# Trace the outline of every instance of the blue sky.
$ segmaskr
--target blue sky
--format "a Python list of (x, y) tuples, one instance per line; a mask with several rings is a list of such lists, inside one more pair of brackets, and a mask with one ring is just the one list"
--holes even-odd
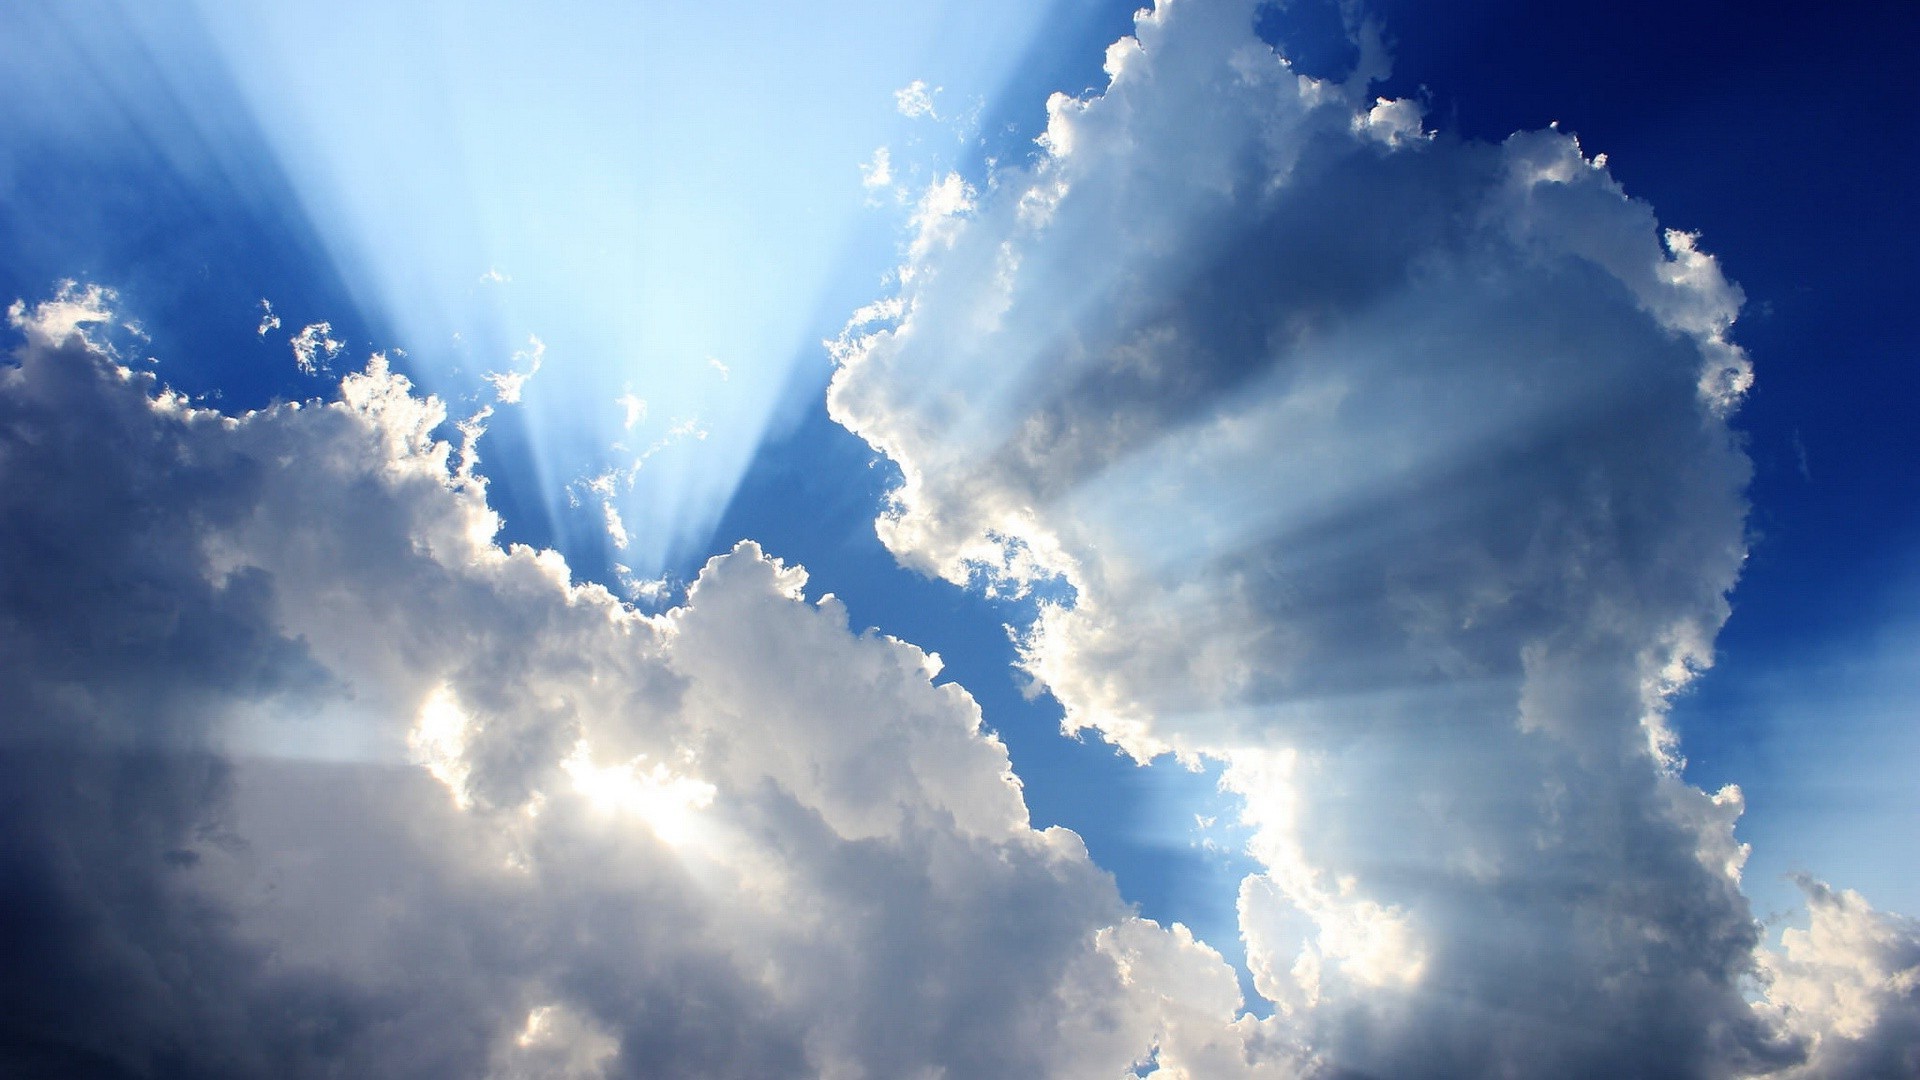
[[(916, 1069), (1031, 1075), (1488, 1075), (1866, 1075), (1916, 1059), (1916, 835), (1915, 372), (1903, 304), (1919, 268), (1904, 183), (1918, 164), (1897, 126), (1915, 18), (1881, 4), (1775, 18), (1718, 4), (1175, 3), (1136, 17), (1125, 3), (740, 6), (89, 3), (0, 16), (0, 289), (16, 299), (7, 410), (6, 640), (16, 642), (6, 771), (36, 780), (4, 813), (18, 851), (8, 910), (61, 990), (19, 1010), (0, 1061), (84, 1075), (298, 1075), (340, 1066), (396, 1075), (905, 1075)], [(440, 994), (412, 1047), (379, 1034), (397, 996)], [(337, 1025), (333, 1041), (257, 1022), (290, 1011)], [(153, 955), (178, 958), (133, 991), (110, 987)]]

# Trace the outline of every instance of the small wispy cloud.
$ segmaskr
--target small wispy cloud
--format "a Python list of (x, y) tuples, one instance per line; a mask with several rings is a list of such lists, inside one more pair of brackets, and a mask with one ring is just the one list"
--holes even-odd
[(630, 544), (630, 534), (612, 499), (608, 497), (602, 504), (605, 526), (608, 535), (615, 548), (625, 550)]
[(940, 120), (933, 98), (941, 92), (941, 87), (930, 87), (922, 80), (916, 79), (907, 86), (894, 92), (897, 112), (910, 119), (927, 118)]
[[(681, 442), (707, 440), (709, 433), (697, 416), (678, 420), (659, 438), (631, 458), (625, 465), (610, 465), (567, 486), (567, 497), (571, 507), (580, 508), (587, 501), (599, 507), (603, 528), (615, 548), (624, 551), (631, 543), (631, 532), (619, 508), (621, 498), (634, 490), (639, 475), (653, 457)], [(617, 401), (627, 409), (627, 428), (631, 428), (645, 416), (647, 403), (629, 392)], [(612, 450), (631, 454), (624, 444), (615, 443)]]
[(525, 385), (540, 369), (543, 363), (546, 346), (537, 336), (529, 335), (528, 348), (513, 353), (512, 366), (507, 372), (488, 372), (482, 378), (493, 386), (498, 401), (503, 404), (516, 404), (522, 401)]
[(647, 457), (673, 443), (685, 439), (704, 441), (710, 433), (696, 418), (689, 418), (680, 421), (669, 429), (666, 439), (650, 448)]
[(271, 303), (264, 297), (258, 302), (262, 313), (260, 321), (257, 327), (257, 335), (264, 340), (268, 333), (281, 327), (282, 323), (280, 318), (274, 313)]
[(884, 189), (891, 185), (893, 180), (890, 148), (883, 146), (875, 150), (870, 160), (860, 165), (863, 188), (873, 192)]
[[(300, 332), (289, 339), (296, 365), (303, 374), (316, 377), (329, 369), (329, 362), (340, 354), (344, 347), (344, 343), (333, 338), (330, 322), (323, 321), (306, 325)], [(271, 324), (277, 328), (279, 321), (275, 316)]]
[(673, 598), (674, 583), (665, 576), (653, 578), (640, 578), (627, 567), (616, 564), (615, 569), (621, 583), (623, 592), (630, 601), (652, 608), (664, 607)]
[(629, 430), (646, 418), (648, 406), (646, 401), (629, 391), (614, 400), (623, 410), (622, 429)]

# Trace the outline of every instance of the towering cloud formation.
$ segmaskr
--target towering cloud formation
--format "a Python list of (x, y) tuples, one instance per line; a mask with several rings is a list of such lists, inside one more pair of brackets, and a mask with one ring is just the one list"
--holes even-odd
[(1729, 1075), (1767, 1071), (1802, 1059), (1808, 1033), (1748, 1004), (1760, 935), (1739, 888), (1738, 789), (1707, 794), (1686, 784), (1664, 717), (1669, 696), (1706, 666), (1741, 563), (1748, 463), (1725, 419), (1751, 381), (1746, 359), (1727, 337), (1740, 297), (1690, 235), (1661, 229), (1568, 134), (1534, 131), (1489, 146), (1426, 133), (1414, 103), (1369, 98), (1374, 48), (1346, 86), (1301, 76), (1253, 35), (1255, 3), (1161, 3), (1107, 53), (1108, 88), (1087, 100), (1055, 96), (1039, 156), (968, 191), (955, 178), (927, 192), (897, 299), (848, 329), (829, 401), (835, 417), (898, 463), (903, 479), (879, 532), (901, 561), (958, 582), (1017, 592), (1049, 580), (1063, 594), (1025, 631), (1022, 661), (1078, 728), (1092, 728), (1143, 760), (1165, 753), (1224, 761), (1266, 871), (1243, 882), (1239, 911), (1256, 985), (1322, 1062), (1362, 1075)]

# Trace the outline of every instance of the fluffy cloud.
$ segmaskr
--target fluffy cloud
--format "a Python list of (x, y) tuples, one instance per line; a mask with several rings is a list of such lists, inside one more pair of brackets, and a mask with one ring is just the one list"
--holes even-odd
[(0, 940), (20, 977), (1, 982), (0, 1070), (13, 1075), (747, 1076), (1120, 1075), (1157, 1053), (1162, 1075), (1224, 1075), (1206, 1061), (1241, 1059), (1233, 973), (1206, 945), (1133, 917), (1072, 832), (1032, 829), (1008, 757), (964, 689), (934, 682), (938, 660), (892, 637), (853, 633), (838, 601), (804, 599), (805, 574), (746, 543), (707, 564), (681, 608), (645, 616), (593, 585), (575, 585), (557, 554), (494, 544), (497, 522), (466, 454), (437, 439), (446, 411), (377, 359), (342, 383), (339, 399), (231, 416), (192, 406), (81, 333), (108, 316), (106, 295), (79, 291), (13, 316), (25, 339), (0, 383), (0, 685), (6, 688)]
[(1808, 899), (1808, 926), (1784, 930), (1781, 950), (1762, 955), (1762, 970), (1769, 984), (1769, 1004), (1777, 1010), (1784, 1024), (1807, 1040), (1813, 1051), (1808, 1062), (1790, 1074), (1797, 1078), (1890, 1077), (1920, 1075), (1920, 925), (1911, 919), (1874, 911), (1857, 892), (1835, 889), (1804, 875), (1799, 882)]
[(1275, 1025), (1332, 1069), (1360, 1075), (1739, 1075), (1793, 1066), (1818, 1040), (1747, 997), (1761, 938), (1740, 888), (1739, 790), (1704, 793), (1685, 783), (1664, 717), (1669, 696), (1706, 666), (1743, 558), (1747, 460), (1726, 420), (1752, 378), (1729, 334), (1741, 297), (1691, 235), (1662, 229), (1569, 134), (1549, 129), (1486, 145), (1425, 132), (1414, 103), (1372, 98), (1365, 69), (1344, 86), (1301, 76), (1253, 35), (1255, 3), (1161, 3), (1107, 53), (1108, 88), (1085, 99), (1055, 95), (1036, 159), (996, 173), (982, 193), (950, 180), (927, 191), (891, 319), (849, 327), (829, 399), (834, 416), (898, 464), (902, 479), (878, 532), (902, 562), (951, 580), (1014, 593), (1052, 582), (1023, 643), (1025, 667), (1064, 705), (1069, 728), (1093, 729), (1143, 760), (1165, 753), (1224, 761), (1264, 870), (1241, 887), (1240, 916), (1256, 987), (1281, 1010)]

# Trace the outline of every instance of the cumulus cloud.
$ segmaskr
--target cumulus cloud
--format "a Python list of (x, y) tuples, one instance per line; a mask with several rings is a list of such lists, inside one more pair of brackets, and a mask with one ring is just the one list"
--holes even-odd
[(1777, 1011), (1784, 1025), (1804, 1038), (1813, 1050), (1805, 1065), (1790, 1072), (1796, 1078), (1892, 1077), (1920, 1075), (1920, 921), (1874, 910), (1856, 891), (1835, 889), (1804, 874), (1798, 881), (1808, 900), (1808, 925), (1783, 931), (1780, 950), (1762, 953), (1762, 973), (1768, 984), (1768, 1004)]
[(1427, 131), (1416, 103), (1372, 97), (1365, 70), (1342, 84), (1302, 76), (1254, 36), (1256, 3), (1161, 3), (1107, 52), (1104, 92), (1052, 99), (1036, 159), (995, 173), (983, 194), (951, 177), (927, 192), (887, 319), (858, 319), (838, 343), (831, 413), (897, 464), (901, 477), (878, 533), (902, 562), (951, 581), (1015, 593), (1052, 583), (1022, 641), (1022, 664), (1065, 708), (1068, 728), (1094, 730), (1144, 761), (1163, 754), (1223, 761), (1263, 870), (1242, 884), (1239, 915), (1256, 988), (1279, 1007), (1274, 1027), (1339, 1075), (1728, 1075), (1769, 1072), (1805, 1060), (1813, 1036), (1747, 1000), (1761, 937), (1740, 889), (1739, 789), (1708, 794), (1686, 784), (1665, 718), (1669, 697), (1706, 666), (1743, 558), (1748, 462), (1726, 420), (1752, 380), (1747, 359), (1728, 337), (1741, 297), (1693, 235), (1661, 227), (1570, 134), (1548, 129), (1485, 145)]
[(0, 683), (6, 695), (0, 942), (26, 979), (0, 981), (0, 1070), (13, 1075), (743, 1076), (1112, 1076), (1157, 1059), (1163, 1076), (1231, 1074), (1173, 1063), (1237, 1060), (1238, 991), (1229, 967), (1187, 933), (1135, 919), (1072, 832), (1033, 829), (1006, 753), (963, 688), (934, 682), (938, 658), (885, 635), (852, 632), (839, 601), (806, 599), (806, 574), (745, 543), (708, 563), (678, 608), (648, 616), (571, 577), (557, 553), (498, 545), (484, 484), (441, 437), (447, 411), (376, 359), (341, 382), (338, 398), (234, 416), (196, 407), (82, 336), (111, 313), (97, 289), (13, 312), (24, 339), (0, 381)]

